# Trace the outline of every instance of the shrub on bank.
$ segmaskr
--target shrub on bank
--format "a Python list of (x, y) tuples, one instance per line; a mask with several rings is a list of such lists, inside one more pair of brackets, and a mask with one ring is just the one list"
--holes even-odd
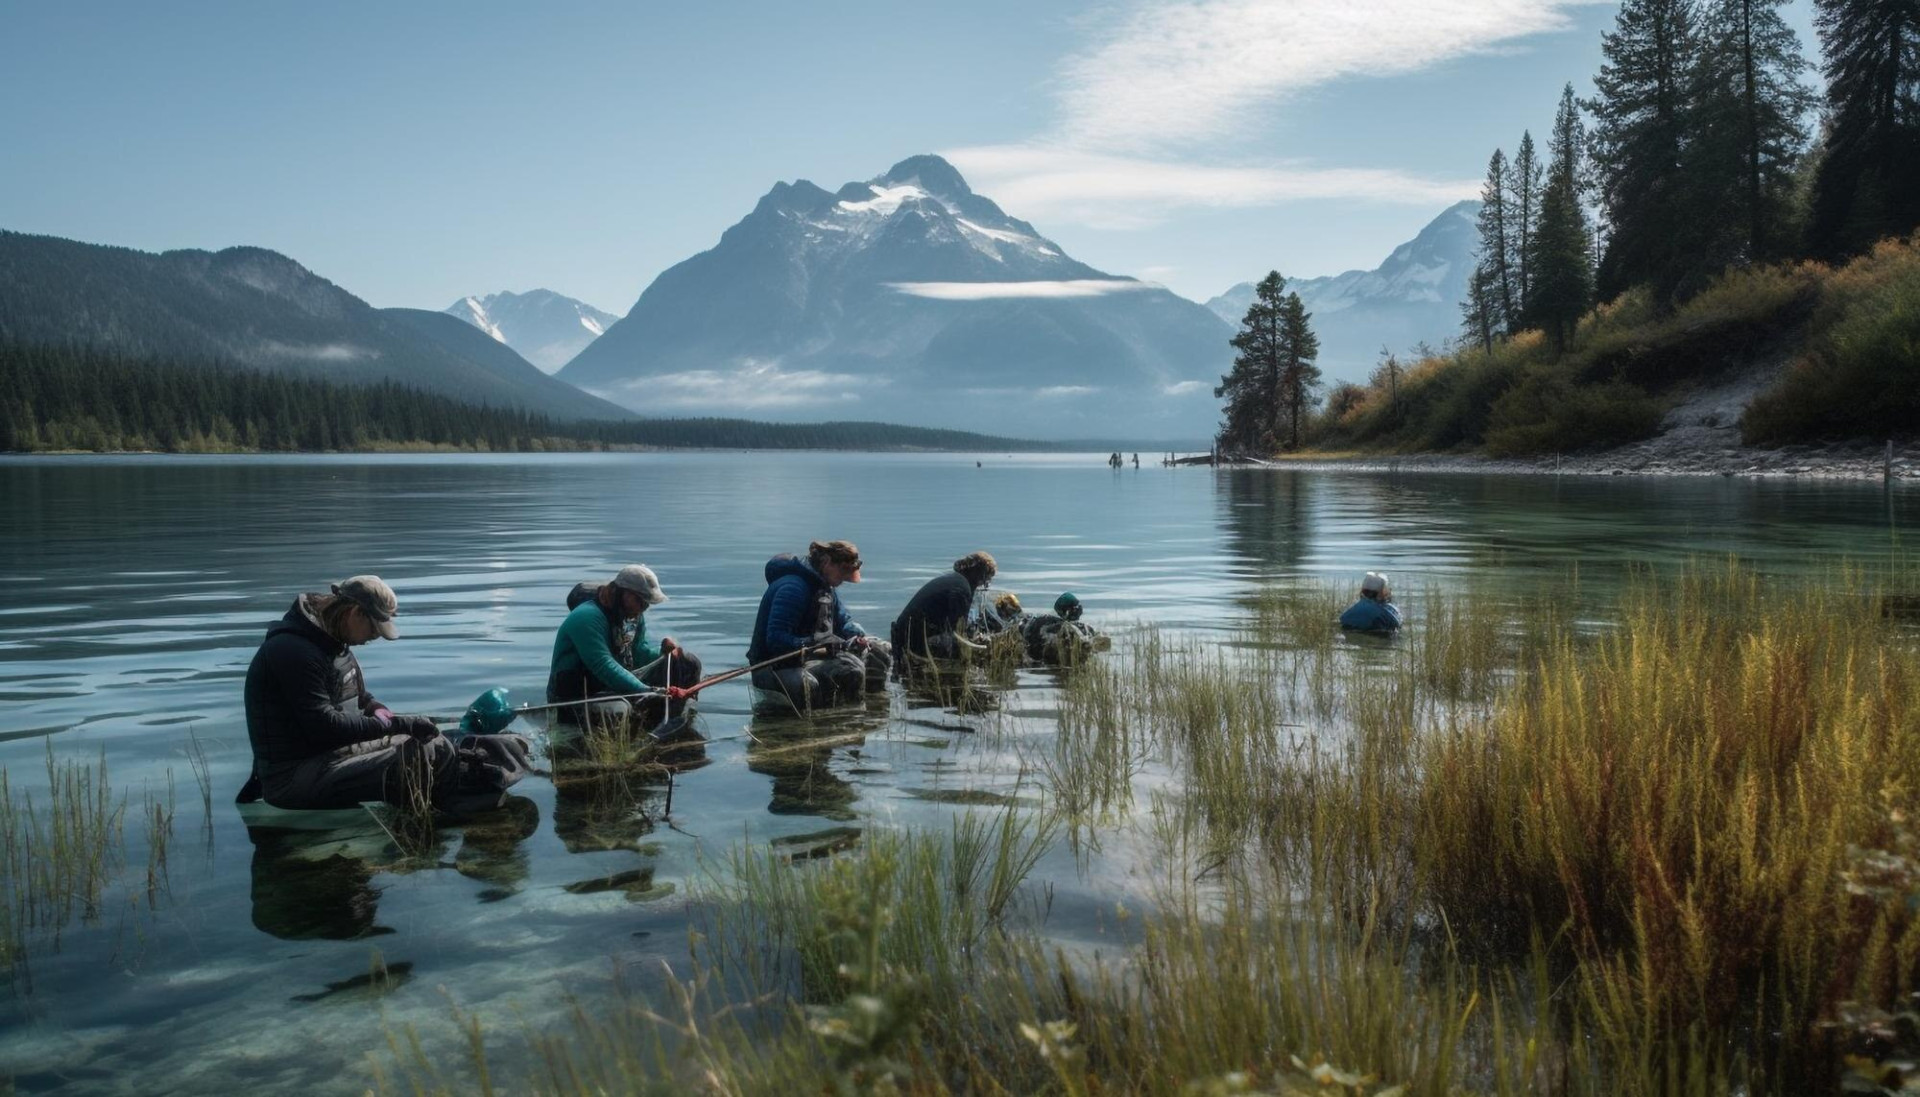
[(1909, 438), (1920, 436), (1920, 235), (1905, 241), (1885, 241), (1872, 252), (1832, 274), (1814, 321), (1821, 330), (1778, 384), (1754, 400), (1741, 421), (1743, 438), (1750, 444), (1778, 444), (1819, 440)]
[(1599, 384), (1577, 384), (1563, 371), (1549, 368), (1532, 372), (1498, 398), (1491, 409), (1485, 443), (1488, 454), (1500, 457), (1563, 453), (1621, 445), (1651, 437), (1658, 430), (1666, 405), (1635, 385), (1617, 380)]

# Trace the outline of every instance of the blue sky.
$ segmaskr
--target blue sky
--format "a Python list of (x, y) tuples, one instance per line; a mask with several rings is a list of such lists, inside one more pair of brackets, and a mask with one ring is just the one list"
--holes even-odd
[[(464, 294), (547, 287), (622, 314), (659, 271), (709, 246), (777, 180), (806, 178), (831, 189), (921, 151), (948, 154), (978, 189), (1097, 268), (1152, 279), (1199, 300), (1274, 268), (1294, 277), (1372, 266), (1454, 199), (1473, 194), (1492, 148), (1544, 130), (1565, 80), (1585, 94), (1614, 5), (1566, 0), (1221, 0), (1098, 3), (511, 4), (87, 4), (8, 0), (0, 15), (0, 227), (154, 250), (251, 244), (278, 249), (377, 305), (442, 308)], [(1809, 0), (1794, 0), (1786, 12), (1811, 50)]]

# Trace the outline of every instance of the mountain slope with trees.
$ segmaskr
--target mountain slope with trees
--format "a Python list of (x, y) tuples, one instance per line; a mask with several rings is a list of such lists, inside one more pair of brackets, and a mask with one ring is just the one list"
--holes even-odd
[(128, 356), (220, 361), (263, 371), (295, 373), (349, 383), (391, 382), (491, 406), (517, 408), (563, 418), (618, 419), (630, 413), (544, 374), (512, 352), (473, 331), (478, 358), (449, 348), (450, 339), (426, 333), (414, 319), (377, 309), (283, 255), (260, 248), (238, 247), (216, 252), (189, 250), (155, 253), (0, 231), (0, 343), (96, 347)]

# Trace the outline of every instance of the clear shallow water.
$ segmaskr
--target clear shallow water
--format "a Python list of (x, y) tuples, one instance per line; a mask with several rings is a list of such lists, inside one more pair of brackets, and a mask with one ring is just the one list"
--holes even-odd
[[(729, 849), (851, 827), (945, 825), (948, 792), (1035, 793), (1021, 742), (1043, 719), (996, 722), (891, 701), (813, 729), (750, 717), (744, 684), (717, 686), (701, 703), (710, 763), (681, 777), (667, 828), (662, 789), (560, 791), (537, 777), (488, 825), (446, 832), (434, 858), (403, 862), (366, 812), (298, 817), (231, 804), (248, 764), (239, 685), (263, 629), (297, 594), (359, 570), (381, 573), (400, 593), (402, 640), (360, 650), (371, 686), (397, 710), (452, 714), (494, 684), (537, 701), (566, 590), (635, 559), (654, 565), (672, 599), (649, 619), (652, 635), (674, 634), (718, 670), (740, 662), (770, 555), (825, 536), (855, 539), (869, 563), (864, 583), (843, 591), (857, 619), (879, 634), (915, 587), (976, 546), (998, 555), (1003, 587), (1039, 609), (1070, 587), (1109, 630), (1144, 620), (1193, 631), (1222, 627), (1260, 585), (1389, 570), (1401, 591), (1469, 583), (1493, 597), (1580, 566), (1584, 583), (1608, 583), (1627, 565), (1735, 553), (1775, 573), (1898, 554), (1920, 497), (1865, 485), (1378, 475), (1105, 467), (1100, 457), (1023, 457), (703, 454), (540, 457), (0, 459), (0, 760), (16, 789), (43, 785), (47, 744), (65, 759), (105, 756), (115, 786), (129, 795), (130, 876), (144, 873), (139, 804), (172, 786), (177, 810), (166, 884), (150, 905), (142, 887), (68, 930), (0, 996), (0, 1067), (22, 1090), (205, 1091), (223, 1086), (358, 1092), (370, 1082), (363, 1060), (391, 1023), (420, 1023), (432, 1047), (451, 1046), (447, 998), (507, 1031), (606, 990), (614, 968), (685, 959), (686, 889)], [(1054, 886), (1047, 931), (1071, 943), (1110, 941), (1114, 902), (1139, 892), (1138, 869), (1119, 840), (1089, 860), (1058, 849), (1036, 873)], [(382, 999), (327, 989), (367, 972), (374, 949), (409, 981)], [(214, 807), (205, 820), (185, 753), (191, 733), (213, 763)], [(1044, 713), (1048, 678), (1024, 672), (1009, 712)], [(818, 734), (860, 734), (839, 747), (775, 751), (748, 742), (746, 730), (775, 747)]]

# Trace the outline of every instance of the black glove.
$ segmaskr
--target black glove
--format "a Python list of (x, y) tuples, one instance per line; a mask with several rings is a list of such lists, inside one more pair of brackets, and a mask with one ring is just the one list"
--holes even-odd
[(422, 741), (430, 740), (439, 734), (438, 728), (429, 717), (416, 715), (401, 715), (394, 718), (393, 731), (398, 734), (405, 734)]

